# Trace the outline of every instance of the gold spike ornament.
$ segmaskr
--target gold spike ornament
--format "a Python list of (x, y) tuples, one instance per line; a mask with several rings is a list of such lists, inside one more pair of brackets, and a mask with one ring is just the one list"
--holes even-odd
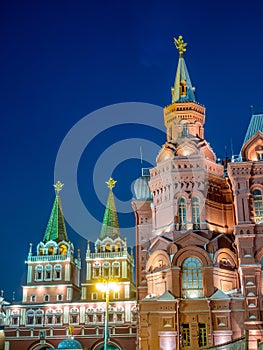
[(181, 57), (183, 57), (183, 54), (186, 50), (187, 43), (185, 43), (182, 36), (181, 35), (177, 38), (179, 39), (174, 38), (174, 43), (176, 47), (179, 51), (180, 58)]

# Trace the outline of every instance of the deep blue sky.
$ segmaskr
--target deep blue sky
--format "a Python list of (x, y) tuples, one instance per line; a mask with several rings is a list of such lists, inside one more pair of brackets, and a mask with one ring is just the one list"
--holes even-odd
[[(20, 287), (25, 281), (25, 263), (29, 243), (37, 244), (42, 238), (54, 198), (54, 164), (59, 147), (67, 132), (84, 116), (102, 107), (116, 103), (135, 101), (164, 106), (170, 103), (170, 88), (173, 82), (177, 65), (178, 54), (173, 44), (173, 37), (182, 34), (188, 44), (185, 58), (198, 101), (206, 106), (206, 118), (205, 135), (218, 157), (225, 156), (225, 145), (230, 156), (232, 139), (234, 154), (239, 152), (251, 114), (251, 105), (262, 111), (262, 94), (263, 72), (262, 66), (263, 46), (262, 1), (223, 1), (217, 2), (201, 0), (175, 1), (102, 1), (96, 2), (77, 0), (52, 1), (2, 0), (0, 4), (0, 53), (1, 159), (1, 227), (0, 288), (5, 290), (8, 299), (14, 290), (20, 299)], [(129, 185), (140, 173), (139, 161), (129, 164), (127, 160), (115, 171), (119, 185), (116, 196), (127, 201), (130, 197)], [(95, 210), (97, 216), (102, 218), (103, 206), (89, 199), (89, 189), (92, 184), (87, 182), (89, 169), (84, 154), (79, 171), (80, 191), (84, 201)], [(85, 250), (85, 240), (68, 228), (69, 234), (76, 247)], [(100, 226), (94, 229), (87, 224), (86, 236), (99, 234)], [(135, 243), (130, 239), (129, 245)], [(100, 146), (104, 142), (101, 137)]]

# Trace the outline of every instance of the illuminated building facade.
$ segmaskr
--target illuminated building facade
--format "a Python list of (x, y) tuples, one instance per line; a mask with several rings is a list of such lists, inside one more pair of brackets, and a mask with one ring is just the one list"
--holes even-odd
[(136, 338), (136, 313), (135, 286), (133, 281), (134, 257), (128, 250), (126, 240), (121, 238), (112, 188), (116, 185), (114, 180), (110, 179), (107, 183), (110, 189), (100, 236), (95, 244), (95, 252), (91, 251), (89, 242), (86, 253), (86, 281), (82, 284), (80, 279), (81, 265), (80, 253), (74, 254), (74, 245), (68, 238), (61, 205), (59, 193), (63, 185), (59, 181), (55, 186), (56, 196), (45, 233), (42, 241), (38, 244), (35, 256), (31, 245), (26, 263), (28, 267), (27, 274), (27, 283), (23, 288), (23, 297), (22, 304), (13, 304), (6, 307), (5, 350), (46, 350), (52, 348), (66, 349), (64, 346), (72, 346), (67, 349), (75, 348), (88, 350), (98, 350), (103, 349), (105, 317), (105, 293), (99, 291), (95, 286), (99, 283), (109, 283), (116, 282), (119, 287), (117, 291), (110, 290), (108, 308), (108, 332), (109, 336), (108, 349), (113, 350), (134, 349)]
[[(254, 115), (251, 120), (240, 155), (236, 161), (223, 165), (217, 161), (215, 154), (204, 136), (205, 108), (196, 101), (195, 94), (183, 55), (186, 45), (180, 36), (175, 42), (180, 54), (174, 85), (172, 89), (172, 103), (164, 108), (164, 121), (167, 132), (167, 140), (157, 156), (156, 165), (149, 173), (136, 180), (134, 188), (135, 197), (132, 203), (136, 219), (136, 271), (138, 314), (138, 343), (141, 350), (152, 350), (201, 349), (232, 341), (249, 334), (249, 349), (257, 349), (257, 339), (263, 339), (263, 287), (262, 274), (263, 248), (263, 206), (262, 202), (263, 184), (263, 115)], [(225, 346), (219, 349), (229, 349)]]

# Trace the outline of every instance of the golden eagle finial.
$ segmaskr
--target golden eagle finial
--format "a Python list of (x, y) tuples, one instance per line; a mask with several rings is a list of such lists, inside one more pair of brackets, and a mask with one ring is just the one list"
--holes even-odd
[(181, 35), (177, 38), (179, 39), (174, 38), (174, 43), (176, 47), (179, 51), (180, 58), (181, 57), (183, 57), (183, 54), (186, 50), (187, 43), (185, 43), (182, 36)]
[(111, 176), (110, 179), (106, 182), (105, 183), (109, 186), (107, 187), (111, 190), (114, 188), (117, 181), (115, 181)]
[(57, 196), (59, 193), (62, 189), (64, 185), (65, 184), (61, 183), (59, 180), (56, 182), (57, 183), (53, 185), (55, 189), (56, 193)]

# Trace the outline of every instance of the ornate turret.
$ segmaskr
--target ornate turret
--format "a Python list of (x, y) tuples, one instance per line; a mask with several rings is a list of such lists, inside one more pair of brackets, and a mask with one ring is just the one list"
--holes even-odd
[(43, 239), (37, 246), (36, 255), (33, 254), (32, 244), (31, 242), (27, 262), (28, 266), (27, 285), (23, 287), (23, 303), (35, 304), (62, 301), (70, 301), (79, 295), (80, 289), (80, 277), (81, 261), (80, 256), (74, 259), (74, 246), (68, 239), (59, 193), (64, 185), (58, 180), (54, 186), (56, 193), (55, 199), (48, 222)]
[(116, 181), (111, 177), (106, 183), (109, 189), (109, 194), (103, 219), (102, 226), (99, 238), (95, 241), (94, 248), (95, 252), (91, 251), (90, 241), (88, 241), (86, 256), (87, 268), (86, 283), (82, 285), (82, 300), (92, 301), (93, 300), (103, 300), (103, 296), (96, 288), (96, 283), (106, 281), (117, 282), (120, 288), (119, 292), (114, 293), (112, 292), (110, 299), (114, 301), (118, 300), (127, 300), (133, 298), (135, 294), (135, 288), (133, 280), (134, 266), (134, 259), (133, 255), (129, 253), (127, 246), (127, 242), (126, 238), (122, 238), (120, 234), (120, 230), (116, 208), (112, 189), (115, 187)]
[(195, 94), (183, 55), (186, 50), (186, 44), (183, 40), (182, 36), (179, 36), (178, 39), (174, 38), (175, 47), (179, 50), (179, 59), (176, 74), (174, 85), (171, 90), (172, 94), (172, 104), (168, 105), (164, 110), (164, 120), (167, 131), (167, 141), (176, 141), (185, 131), (184, 124), (187, 124), (189, 135), (196, 136), (202, 139), (204, 138), (204, 132), (203, 127), (205, 120), (205, 108), (196, 102)]

